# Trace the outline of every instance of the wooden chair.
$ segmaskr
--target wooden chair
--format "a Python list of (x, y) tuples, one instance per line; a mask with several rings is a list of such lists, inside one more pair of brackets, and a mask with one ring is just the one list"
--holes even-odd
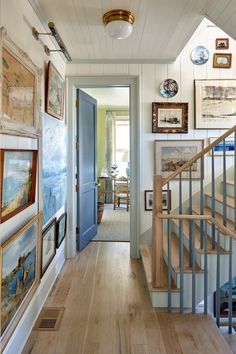
[(126, 205), (126, 210), (129, 211), (129, 179), (127, 178), (120, 178), (114, 180), (114, 192), (113, 209), (120, 208), (121, 203)]

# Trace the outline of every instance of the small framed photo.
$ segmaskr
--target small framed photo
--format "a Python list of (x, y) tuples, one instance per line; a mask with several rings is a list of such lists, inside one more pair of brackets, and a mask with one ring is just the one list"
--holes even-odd
[(55, 67), (51, 62), (49, 62), (48, 67), (47, 77), (46, 96), (46, 112), (51, 115), (61, 120), (63, 120), (64, 101), (64, 82), (62, 77)]
[(67, 219), (67, 215), (65, 212), (64, 215), (63, 213), (59, 219), (58, 218), (57, 225), (57, 233), (56, 242), (56, 246), (58, 249), (66, 235), (66, 229)]
[[(162, 190), (162, 210), (164, 211), (171, 210), (171, 192), (170, 189), (168, 194), (168, 190)], [(145, 190), (145, 210), (148, 211), (152, 211), (153, 209), (153, 190)], [(169, 193), (169, 198), (168, 196)]]
[(216, 38), (216, 50), (220, 50), (229, 49), (229, 38)]
[[(174, 172), (188, 161), (189, 161), (196, 155), (203, 150), (204, 144), (204, 140), (166, 140), (164, 141), (155, 141), (155, 174), (160, 175), (164, 178), (166, 178)], [(192, 164), (192, 179), (200, 179), (201, 174), (200, 167), (200, 159)], [(182, 179), (189, 179), (189, 171), (182, 171)], [(178, 179), (178, 176), (175, 178)]]
[(48, 226), (43, 230), (42, 241), (42, 258), (41, 273), (41, 277), (45, 273), (56, 253), (56, 218), (54, 218)]
[[(226, 156), (230, 156), (234, 155), (235, 151), (235, 144), (234, 139), (233, 137), (229, 137), (225, 139), (225, 152)], [(223, 141), (222, 141), (213, 147), (213, 151), (215, 156), (223, 156), (224, 146)], [(209, 139), (209, 144), (212, 144), (217, 138), (212, 137), (210, 138)], [(212, 154), (212, 149), (211, 149), (209, 153), (211, 156)]]
[(152, 133), (188, 133), (188, 103), (162, 102), (152, 102)]
[(232, 53), (214, 53), (213, 60), (213, 67), (216, 68), (231, 68)]

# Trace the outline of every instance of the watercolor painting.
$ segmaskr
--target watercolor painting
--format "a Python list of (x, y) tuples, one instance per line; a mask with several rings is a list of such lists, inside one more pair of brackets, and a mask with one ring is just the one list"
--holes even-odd
[[(225, 152), (226, 156), (233, 156), (235, 151), (235, 145), (234, 138), (233, 138), (230, 137), (225, 139)], [(214, 153), (214, 155), (221, 156), (223, 156), (224, 146), (223, 141), (217, 144), (217, 145), (213, 147)], [(213, 143), (217, 138), (209, 138), (209, 144)], [(212, 148), (209, 153), (211, 156), (212, 154)]]
[(66, 197), (66, 187), (67, 165), (66, 166), (67, 154), (66, 126), (60, 121), (46, 114), (43, 114), (42, 125), (43, 123), (43, 165), (42, 169), (43, 197), (43, 224), (46, 224), (65, 203)]
[(0, 174), (2, 179), (2, 189), (0, 193), (1, 208), (0, 213), (0, 222), (3, 222), (27, 207), (35, 201), (36, 168), (37, 162), (37, 151), (33, 150), (8, 150), (0, 149), (0, 157), (2, 161)]
[(62, 120), (63, 118), (63, 108), (64, 96), (63, 98), (64, 92), (64, 82), (60, 74), (51, 62), (49, 62), (48, 68), (48, 72), (47, 83), (48, 81), (47, 89), (46, 110), (47, 113), (50, 114), (55, 117)]
[(21, 305), (26, 296), (36, 279), (36, 261), (38, 224), (37, 220), (22, 232), (19, 232), (8, 241), (1, 246), (1, 323), (1, 335), (2, 335)]

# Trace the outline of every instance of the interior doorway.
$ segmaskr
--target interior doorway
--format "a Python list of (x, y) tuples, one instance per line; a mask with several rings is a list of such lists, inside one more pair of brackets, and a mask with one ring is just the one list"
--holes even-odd
[(83, 88), (82, 90), (92, 97), (96, 99), (97, 103), (97, 168), (98, 194), (98, 227), (97, 236), (92, 240), (97, 241), (115, 241), (130, 242), (130, 106), (129, 102), (130, 94), (128, 85), (121, 87), (107, 87)]

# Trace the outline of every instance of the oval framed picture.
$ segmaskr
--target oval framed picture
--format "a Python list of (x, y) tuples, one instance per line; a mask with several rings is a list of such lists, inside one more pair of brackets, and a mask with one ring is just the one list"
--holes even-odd
[(191, 59), (194, 64), (198, 65), (202, 65), (206, 63), (208, 61), (209, 57), (209, 51), (206, 47), (199, 45), (194, 48), (191, 53)]
[(178, 86), (177, 82), (173, 79), (167, 79), (163, 81), (160, 86), (160, 91), (161, 95), (167, 98), (169, 98), (173, 97), (177, 94), (178, 90)]

